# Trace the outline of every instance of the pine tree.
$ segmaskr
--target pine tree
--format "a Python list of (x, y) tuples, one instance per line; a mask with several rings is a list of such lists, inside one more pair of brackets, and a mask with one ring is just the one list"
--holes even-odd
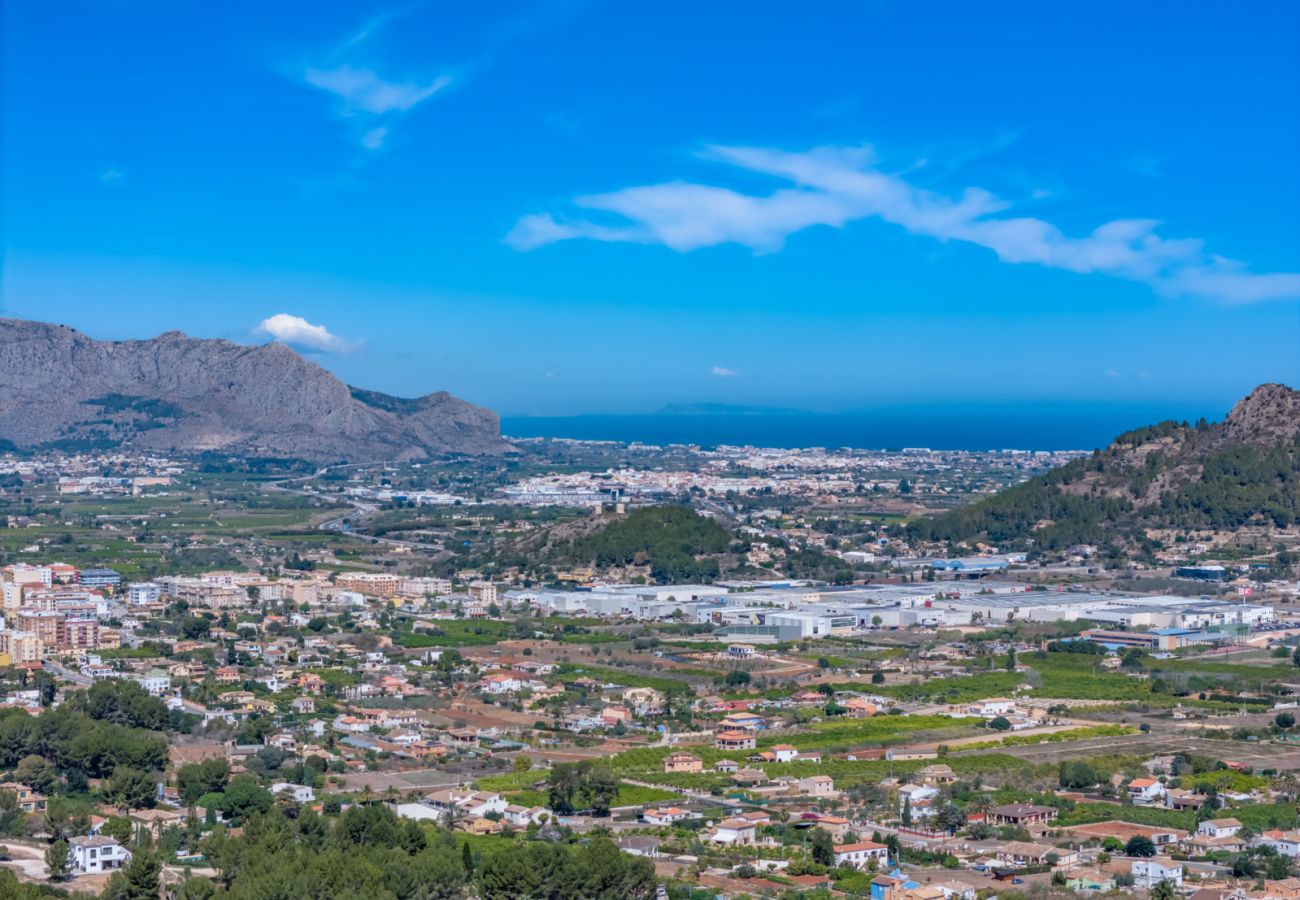
[(48, 878), (52, 881), (62, 881), (68, 876), (69, 847), (66, 841), (57, 840), (46, 851), (45, 858), (48, 870)]

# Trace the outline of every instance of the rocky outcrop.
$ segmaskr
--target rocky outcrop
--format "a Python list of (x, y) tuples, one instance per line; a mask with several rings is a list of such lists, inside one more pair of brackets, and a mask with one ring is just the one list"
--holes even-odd
[(496, 414), (441, 392), (410, 400), (354, 388), (282, 344), (242, 345), (223, 340), (194, 339), (174, 330), (152, 339), (112, 342), (95, 340), (65, 326), (0, 318), (0, 439), (24, 450), (45, 448), (90, 449), (117, 447), (176, 452), (217, 451), (293, 457), (318, 461), (415, 460), (450, 453), (483, 454), (506, 450)]

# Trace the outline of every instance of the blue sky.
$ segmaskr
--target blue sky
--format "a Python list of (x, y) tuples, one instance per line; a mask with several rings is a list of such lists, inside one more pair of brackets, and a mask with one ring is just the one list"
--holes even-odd
[(666, 403), (717, 402), (837, 411), (912, 404), (1165, 404), (1217, 413), (1259, 381), (1300, 382), (1300, 9), (1294, 2), (1185, 3), (444, 3), (113, 2), (7, 4), (3, 32), (3, 308), (8, 315), (64, 322), (100, 338), (146, 337), (168, 329), (247, 342), (286, 339), (353, 384), (410, 396), (442, 388), (513, 415), (653, 410)]

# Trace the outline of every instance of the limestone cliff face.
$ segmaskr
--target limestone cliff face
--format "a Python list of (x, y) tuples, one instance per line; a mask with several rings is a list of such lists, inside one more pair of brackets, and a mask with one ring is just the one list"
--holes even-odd
[(441, 392), (414, 399), (404, 399), (349, 387), (333, 375), (280, 343), (248, 346), (221, 340), (194, 339), (175, 331), (152, 339), (115, 342), (97, 341), (65, 326), (0, 318), (0, 437), (21, 449), (127, 447), (144, 450), (245, 452), (326, 461), (410, 460), (450, 453), (496, 453), (510, 446), (500, 437), (497, 415)]

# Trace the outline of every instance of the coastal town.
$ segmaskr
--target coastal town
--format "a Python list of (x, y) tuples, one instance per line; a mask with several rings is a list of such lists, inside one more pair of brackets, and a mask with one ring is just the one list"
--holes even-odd
[[(447, 840), (465, 873), (492, 861), (497, 846), (608, 842), (636, 875), (671, 897), (858, 896), (882, 900), (938, 900), (1120, 891), (1211, 900), (1300, 897), (1299, 589), (1289, 551), (1196, 533), (1137, 563), (1109, 564), (1095, 545), (1048, 552), (917, 540), (907, 520), (1074, 458), (1017, 454), (852, 453), (698, 449), (654, 448), (564, 444), (546, 452), (590, 458), (584, 472), (555, 474), (544, 457), (508, 474), (455, 460), (439, 465), (260, 470), (228, 461), (125, 456), (5, 458), (0, 679), (0, 873), (94, 895), (148, 854), (165, 889), (182, 898), (219, 874), (221, 846), (274, 818), (410, 829), (422, 841)], [(656, 538), (642, 544), (636, 528), (666, 529), (697, 545), (671, 565)]]

